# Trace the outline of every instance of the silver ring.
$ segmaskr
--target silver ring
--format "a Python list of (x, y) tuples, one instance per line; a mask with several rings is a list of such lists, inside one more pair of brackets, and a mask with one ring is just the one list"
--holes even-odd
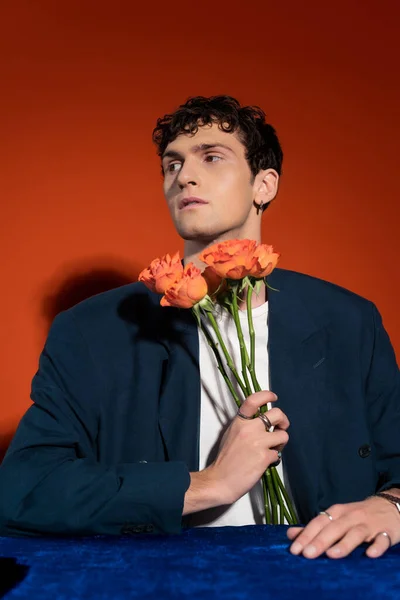
[(331, 514), (326, 511), (321, 511), (320, 510), (319, 515), (323, 515), (327, 516), (332, 522), (334, 520)]
[(278, 456), (276, 461), (269, 466), (271, 467), (275, 467), (279, 465), (281, 461), (282, 457), (282, 453), (281, 451), (277, 451)]
[(254, 415), (250, 417), (245, 415), (240, 412), (240, 407), (237, 412), (237, 416), (245, 420), (253, 420), (254, 416)]
[(263, 422), (264, 423), (266, 432), (269, 432), (270, 430), (273, 426), (269, 419), (265, 414), (261, 413), (256, 416), (261, 419)]
[(381, 531), (383, 532), (379, 532), (375, 537), (375, 539), (380, 535), (382, 535), (388, 538), (389, 544), (389, 546), (392, 546), (392, 542), (390, 536), (386, 531)]

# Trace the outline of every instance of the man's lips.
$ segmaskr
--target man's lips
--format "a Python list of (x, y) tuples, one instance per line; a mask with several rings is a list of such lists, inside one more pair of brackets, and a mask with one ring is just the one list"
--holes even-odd
[(196, 197), (186, 197), (188, 198), (184, 198), (180, 201), (178, 206), (180, 210), (190, 206), (194, 206), (202, 204), (208, 204), (208, 202), (200, 198)]

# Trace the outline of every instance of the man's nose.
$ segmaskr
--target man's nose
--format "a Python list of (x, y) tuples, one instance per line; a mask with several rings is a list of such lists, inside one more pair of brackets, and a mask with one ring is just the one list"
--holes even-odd
[(182, 166), (178, 173), (177, 180), (178, 185), (182, 188), (190, 184), (193, 185), (199, 185), (199, 177), (193, 165), (186, 161)]

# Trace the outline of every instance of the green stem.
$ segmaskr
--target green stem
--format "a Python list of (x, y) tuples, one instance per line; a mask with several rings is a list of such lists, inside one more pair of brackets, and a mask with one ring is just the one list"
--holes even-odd
[[(285, 516), (288, 524), (293, 524), (297, 521), (294, 516), (294, 512), (290, 500), (278, 473), (275, 467), (271, 467), (269, 470), (271, 475), (270, 482), (271, 488), (272, 488), (279, 507), (279, 524), (283, 524)], [(255, 390), (260, 392), (261, 388), (256, 377), (255, 368), (255, 334), (252, 315), (252, 300), (253, 288), (250, 284), (247, 289), (247, 311), (249, 327), (250, 341), (250, 363), (249, 370)], [(274, 513), (273, 520), (274, 525), (278, 523), (278, 517), (277, 513)], [(266, 412), (267, 407), (262, 407), (262, 412)], [(273, 494), (271, 494), (271, 498), (273, 498)], [(285, 506), (286, 501), (287, 507)]]
[(271, 467), (271, 475), (274, 486), (274, 489), (278, 500), (279, 506), (279, 523), (282, 524), (284, 523), (284, 502), (278, 480), (279, 480), (279, 475), (277, 471), (274, 467)]
[(220, 355), (212, 337), (210, 333), (203, 323), (200, 320), (201, 324), (201, 328), (204, 333), (206, 338), (209, 345), (213, 351), (217, 362), (218, 368), (226, 383), (232, 396), (234, 399), (237, 406), (240, 407), (241, 403), (232, 383), (228, 376), (226, 372)]
[[(244, 341), (243, 333), (238, 312), (237, 294), (238, 286), (232, 288), (232, 314), (236, 327), (240, 345), (242, 371), (245, 383), (243, 383), (237, 371), (220, 333), (218, 325), (212, 312), (207, 310), (202, 311), (209, 319), (227, 363), (246, 399), (252, 392), (247, 375), (247, 369), (249, 370), (255, 391), (260, 391), (261, 389), (256, 377), (255, 368), (255, 335), (252, 317), (252, 308), (251, 304), (253, 288), (249, 286), (247, 293), (247, 309), (250, 338), (250, 361)], [(266, 524), (283, 524), (285, 518), (290, 525), (297, 524), (297, 519), (287, 492), (275, 467), (271, 467), (263, 474), (262, 481)], [(242, 404), (230, 379), (227, 374), (219, 351), (210, 333), (201, 321), (200, 315), (197, 315), (198, 321), (214, 354), (217, 361), (218, 368), (222, 375), (234, 400), (238, 407)]]
[(283, 509), (284, 516), (286, 519), (288, 524), (291, 525), (295, 525), (296, 523), (295, 521), (294, 523), (289, 512), (285, 505), (284, 504)]
[[(297, 518), (290, 499), (286, 489), (285, 488), (278, 473), (277, 474), (277, 481), (286, 503), (286, 505), (290, 513), (290, 521), (286, 515), (286, 517), (290, 525), (296, 525), (297, 523)], [(273, 470), (276, 470), (276, 467), (272, 467)]]
[(278, 502), (277, 497), (275, 491), (270, 468), (268, 468), (265, 473), (266, 478), (268, 487), (269, 494), (271, 499), (272, 515), (272, 524), (278, 524)]
[(237, 332), (239, 341), (241, 358), (242, 368), (242, 373), (245, 384), (247, 391), (246, 397), (251, 395), (252, 391), (248, 377), (247, 372), (250, 363), (247, 351), (245, 344), (243, 333), (240, 321), (239, 314), (237, 299), (237, 292), (238, 286), (236, 285), (232, 287), (232, 313), (236, 327)]
[(266, 524), (272, 524), (271, 517), (271, 513), (269, 503), (268, 483), (266, 477), (265, 473), (262, 477), (263, 492), (264, 504), (265, 516), (266, 520)]
[(243, 393), (245, 398), (249, 395), (246, 387), (243, 383), (235, 367), (231, 357), (226, 347), (221, 335), (213, 313), (209, 311), (206, 311), (207, 316), (215, 332), (216, 336), (225, 357), (228, 366), (233, 374), (241, 389)]

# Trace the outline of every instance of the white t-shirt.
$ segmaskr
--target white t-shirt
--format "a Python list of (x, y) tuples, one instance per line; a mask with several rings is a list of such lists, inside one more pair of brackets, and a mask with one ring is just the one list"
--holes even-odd
[[(207, 341), (203, 332), (199, 329), (201, 389), (200, 447), (199, 462), (199, 470), (205, 469), (215, 459), (221, 438), (237, 411), (237, 407), (222, 376), (218, 370), (215, 356)], [(262, 484), (260, 480), (248, 493), (231, 505), (214, 508), (192, 514), (190, 521), (191, 526), (224, 526), (258, 524), (266, 523), (263, 504)], [(256, 344), (256, 374), (262, 390), (269, 390), (268, 330), (268, 302), (252, 310)], [(233, 319), (227, 310), (218, 305), (216, 309), (215, 316), (223, 339), (239, 373), (241, 373), (241, 361), (238, 337)], [(250, 351), (247, 311), (238, 311), (248, 352)], [(278, 471), (289, 492), (285, 471), (282, 461), (278, 467)], [(229, 368), (225, 368), (240, 397), (243, 396)], [(215, 340), (215, 334), (206, 318), (204, 322)], [(242, 460), (238, 455), (237, 460)]]

